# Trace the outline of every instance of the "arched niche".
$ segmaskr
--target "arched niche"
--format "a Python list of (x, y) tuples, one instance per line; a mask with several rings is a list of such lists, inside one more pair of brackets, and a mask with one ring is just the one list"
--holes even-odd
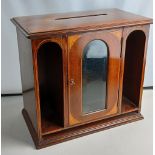
[(139, 106), (140, 94), (140, 90), (142, 77), (143, 65), (144, 56), (145, 48), (145, 44), (146, 38), (145, 33), (141, 30), (136, 30), (132, 32), (131, 32), (127, 38), (126, 42), (125, 57), (124, 69), (123, 88), (123, 97), (124, 97), (129, 101), (130, 101), (137, 107)]
[(62, 54), (62, 50), (60, 46), (57, 43), (53, 42), (44, 42), (39, 48), (37, 53), (38, 73), (39, 88), (40, 102), (41, 110), (42, 128), (43, 132), (45, 127), (45, 129), (46, 129), (47, 122), (50, 122), (50, 124), (54, 124), (63, 125), (63, 119), (64, 115), (63, 110), (63, 69)]

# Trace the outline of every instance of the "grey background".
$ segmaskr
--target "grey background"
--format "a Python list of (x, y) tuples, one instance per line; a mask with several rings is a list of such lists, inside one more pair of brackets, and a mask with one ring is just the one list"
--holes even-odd
[[(152, 17), (153, 7), (152, 9), (153, 4), (153, 0), (138, 0), (136, 1), (128, 0), (123, 1), (121, 0), (68, 0), (2, 0), (2, 82), (2, 94), (15, 93), (21, 93), (21, 86), (20, 71), (18, 51), (16, 34), (16, 30), (14, 26), (10, 21), (10, 18), (17, 16), (33, 15), (38, 14), (42, 14), (60, 12), (65, 12), (85, 10), (91, 10), (107, 8), (117, 8), (135, 13), (141, 15), (148, 17)], [(153, 86), (153, 74), (152, 76), (153, 68), (153, 63), (152, 56), (153, 58), (152, 39), (152, 25), (151, 27), (148, 48), (146, 68), (144, 86)]]

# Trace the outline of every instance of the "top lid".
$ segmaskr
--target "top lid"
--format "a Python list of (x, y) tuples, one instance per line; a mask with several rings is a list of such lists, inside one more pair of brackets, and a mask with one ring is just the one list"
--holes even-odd
[(137, 15), (124, 11), (123, 11), (116, 9), (105, 9), (107, 10), (88, 11), (82, 12), (62, 13), (53, 14), (39, 15), (28, 16), (18, 17), (12, 18), (11, 21), (29, 38), (34, 38), (38, 36), (43, 35), (61, 33), (69, 33), (81, 31), (87, 31), (100, 29), (104, 29), (116, 27), (129, 26), (137, 25), (148, 24), (152, 23), (152, 19)]

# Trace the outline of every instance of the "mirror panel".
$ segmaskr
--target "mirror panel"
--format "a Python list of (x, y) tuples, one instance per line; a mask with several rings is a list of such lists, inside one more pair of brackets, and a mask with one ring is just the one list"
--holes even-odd
[(84, 49), (83, 53), (82, 72), (82, 112), (85, 114), (98, 111), (103, 110), (106, 108), (106, 95), (107, 85), (106, 87), (107, 79), (107, 70), (108, 52), (108, 48), (105, 42), (104, 42), (100, 40), (94, 40), (90, 42), (89, 42)]

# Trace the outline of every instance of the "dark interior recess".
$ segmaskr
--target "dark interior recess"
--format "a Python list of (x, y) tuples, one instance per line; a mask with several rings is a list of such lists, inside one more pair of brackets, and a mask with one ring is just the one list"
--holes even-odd
[(39, 48), (37, 57), (38, 61), (38, 69), (39, 85), (40, 101), (42, 126), (42, 132), (48, 132), (48, 128), (52, 128), (55, 129), (60, 126), (61, 127), (62, 126), (63, 127), (64, 122), (63, 93), (63, 76), (62, 57), (62, 52), (61, 47), (56, 43), (52, 42), (49, 42), (45, 43)]
[(136, 30), (136, 31), (131, 32), (126, 41), (125, 61), (124, 68), (123, 87), (122, 109), (125, 112), (131, 111), (137, 108), (138, 108), (139, 104), (140, 96), (140, 92), (142, 73), (143, 63), (145, 47), (145, 43), (146, 37), (144, 32), (140, 30)]

